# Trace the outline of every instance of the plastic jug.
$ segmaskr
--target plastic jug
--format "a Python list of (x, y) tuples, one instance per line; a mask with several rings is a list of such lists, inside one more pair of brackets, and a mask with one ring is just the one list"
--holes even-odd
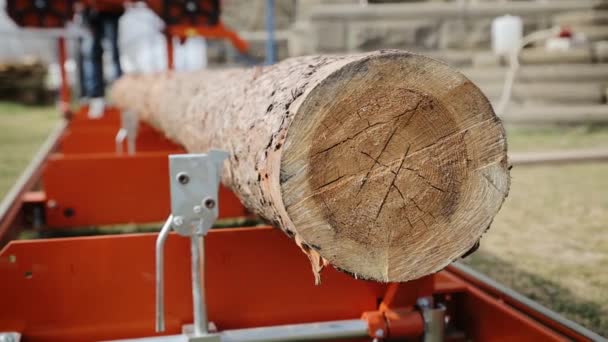
[(517, 16), (505, 15), (494, 19), (491, 26), (492, 48), (493, 52), (498, 55), (504, 55), (520, 47), (523, 35), (523, 22), (521, 18)]

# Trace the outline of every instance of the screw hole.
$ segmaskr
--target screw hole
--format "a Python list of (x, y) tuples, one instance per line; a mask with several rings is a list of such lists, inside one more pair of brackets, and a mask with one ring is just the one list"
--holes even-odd
[(183, 185), (188, 183), (190, 179), (188, 175), (184, 172), (181, 172), (177, 174), (177, 179), (179, 183)]
[(73, 208), (67, 208), (63, 211), (63, 215), (68, 218), (73, 217), (75, 214), (75, 212)]
[(211, 199), (212, 198), (208, 198), (204, 200), (204, 204), (206, 208), (211, 209), (213, 209), (214, 208), (216, 204), (215, 200)]
[(32, 271), (28, 271), (24, 272), (24, 276), (26, 279), (30, 279), (34, 276), (33, 275)]

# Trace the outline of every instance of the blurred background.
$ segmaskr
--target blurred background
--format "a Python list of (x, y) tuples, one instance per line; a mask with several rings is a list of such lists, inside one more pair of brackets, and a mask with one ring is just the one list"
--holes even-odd
[[(506, 125), (510, 155), (513, 163), (511, 193), (489, 232), (482, 238), (480, 250), (464, 261), (476, 269), (573, 320), (603, 335), (608, 335), (608, 60), (608, 1), (586, 0), (467, 0), (441, 1), (279, 0), (271, 1), (223, 0), (221, 20), (250, 45), (246, 56), (227, 41), (192, 37), (184, 40), (174, 39), (173, 64), (180, 70), (274, 63), (287, 57), (314, 54), (338, 54), (385, 49), (405, 49), (434, 57), (459, 69), (483, 90)], [(3, 9), (0, 13), (0, 197), (7, 193), (60, 116), (56, 105), (61, 83), (61, 76), (55, 32), (19, 28)], [(119, 20), (120, 63), (124, 72), (153, 72), (167, 69), (166, 41), (163, 20), (142, 2), (130, 2)], [(74, 104), (87, 102), (82, 86), (82, 51), (91, 35), (86, 26), (74, 19), (65, 32), (68, 55), (64, 65)], [(105, 38), (103, 59), (105, 79), (110, 83), (116, 73), (108, 42)], [(0, 0), (0, 9), (6, 8), (5, 0)]]

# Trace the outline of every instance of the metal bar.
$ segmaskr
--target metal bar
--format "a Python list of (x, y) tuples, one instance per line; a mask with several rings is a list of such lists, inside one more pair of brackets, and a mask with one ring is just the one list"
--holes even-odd
[(586, 150), (553, 151), (549, 152), (530, 152), (514, 154), (510, 155), (510, 162), (514, 165), (527, 165), (550, 164), (561, 164), (587, 162), (597, 162), (608, 161), (608, 149), (595, 149), (591, 150)]
[(165, 330), (164, 313), (164, 244), (171, 230), (171, 224), (173, 219), (173, 215), (169, 215), (162, 228), (156, 240), (156, 285), (156, 332), (162, 332)]
[(63, 112), (65, 115), (69, 110), (70, 103), (71, 97), (71, 91), (66, 69), (65, 66), (68, 56), (66, 42), (64, 37), (59, 37), (57, 43), (58, 41), (58, 61), (60, 72), (61, 81), (60, 90), (60, 105)]
[(547, 319), (592, 341), (607, 341), (606, 339), (586, 328), (572, 321), (567, 319), (555, 312), (530, 299), (515, 291), (499, 283), (485, 275), (460, 262), (455, 262), (450, 265), (448, 270), (456, 275), (474, 283), (475, 286), (479, 286), (482, 290), (487, 292), (488, 289), (505, 297), (503, 301), (513, 306), (513, 302), (527, 308), (532, 312), (537, 313)]
[(117, 133), (115, 137), (116, 153), (118, 154), (122, 154), (123, 150), (123, 143), (125, 139), (127, 136), (127, 132), (124, 128), (120, 128)]
[(194, 320), (194, 336), (201, 336), (208, 333), (208, 322), (207, 318), (204, 283), (204, 279), (200, 274), (204, 275), (204, 236), (195, 236), (197, 235), (191, 237), (191, 248), (192, 270), (192, 288), (193, 298)]
[(326, 322), (298, 324), (256, 328), (229, 330), (221, 333), (221, 342), (253, 342), (294, 341), (312, 341), (334, 339), (357, 338), (368, 337), (368, 323), (357, 318), (352, 320), (346, 320)]
[[(228, 330), (220, 333), (220, 342), (267, 342), (290, 341), (319, 341), (335, 339), (362, 338), (369, 337), (367, 322), (359, 319), (333, 321), (287, 325), (242, 329)], [(187, 341), (187, 335), (172, 335), (168, 336), (154, 337), (124, 340), (119, 341)]]
[(54, 149), (64, 131), (67, 126), (67, 120), (61, 120), (56, 126), (35, 155), (19, 178), (0, 203), (0, 248), (4, 242), (10, 228), (20, 206), (20, 196), (28, 190), (35, 182), (42, 168), (44, 162), (48, 156)]
[(271, 65), (275, 63), (277, 58), (276, 57), (275, 27), (275, 21), (274, 4), (275, 4), (274, 0), (266, 0), (266, 29), (267, 33), (266, 48), (266, 52), (265, 65)]
[(174, 53), (173, 36), (168, 30), (165, 34), (166, 44), (167, 70), (173, 70), (174, 68)]

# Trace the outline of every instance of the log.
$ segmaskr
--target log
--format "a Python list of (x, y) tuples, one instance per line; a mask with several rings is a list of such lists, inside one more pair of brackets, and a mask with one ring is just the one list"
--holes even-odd
[(131, 110), (191, 152), (204, 152), (212, 148), (228, 150), (231, 156), (223, 169), (222, 182), (236, 193), (246, 207), (282, 230), (295, 241), (310, 258), (317, 281), (322, 267), (329, 264), (356, 277), (381, 281), (407, 281), (438, 271), (471, 249), (488, 227), (508, 193), (509, 180), (504, 129), (485, 96), (461, 74), (444, 64), (422, 56), (400, 51), (384, 51), (346, 56), (314, 56), (291, 58), (273, 66), (125, 77), (116, 82), (111, 93), (112, 100), (119, 108)]

